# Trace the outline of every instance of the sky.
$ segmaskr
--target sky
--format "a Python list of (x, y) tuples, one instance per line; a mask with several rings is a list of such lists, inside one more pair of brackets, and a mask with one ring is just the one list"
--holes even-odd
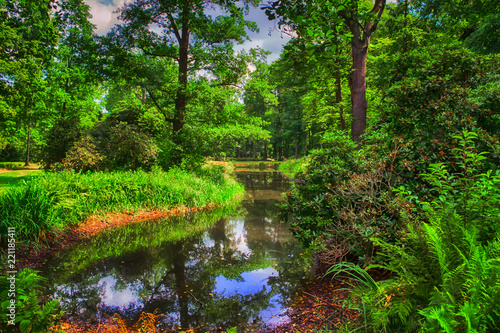
[[(272, 62), (278, 59), (283, 47), (291, 38), (277, 29), (277, 23), (268, 20), (263, 10), (259, 8), (251, 8), (249, 15), (247, 16), (247, 20), (253, 21), (257, 23), (259, 27), (259, 33), (249, 32), (250, 40), (241, 45), (238, 45), (234, 48), (238, 51), (242, 49), (248, 50), (257, 46), (272, 53), (268, 58), (268, 62)], [(86, 0), (87, 4), (91, 6), (91, 13), (92, 17), (91, 22), (97, 26), (96, 33), (100, 35), (106, 34), (115, 24), (120, 23), (117, 19), (116, 9), (122, 6), (126, 2), (131, 2), (131, 0)]]

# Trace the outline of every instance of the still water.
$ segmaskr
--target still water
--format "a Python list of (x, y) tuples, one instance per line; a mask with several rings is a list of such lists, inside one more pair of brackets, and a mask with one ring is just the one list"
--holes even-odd
[(197, 332), (217, 331), (237, 327), (239, 331), (252, 330), (265, 330), (287, 319), (286, 314), (294, 294), (303, 283), (311, 278), (311, 259), (292, 236), (285, 225), (276, 218), (276, 203), (282, 200), (281, 193), (287, 190), (289, 184), (284, 176), (277, 172), (238, 172), (237, 177), (245, 186), (248, 195), (239, 207), (194, 214), (182, 217), (141, 222), (106, 231), (59, 254), (42, 267), (43, 275), (47, 277), (53, 296), (61, 300), (61, 304), (70, 318), (96, 322), (100, 318), (117, 314), (124, 318), (136, 320), (142, 312), (155, 312), (162, 315), (159, 328), (163, 331), (193, 330)]

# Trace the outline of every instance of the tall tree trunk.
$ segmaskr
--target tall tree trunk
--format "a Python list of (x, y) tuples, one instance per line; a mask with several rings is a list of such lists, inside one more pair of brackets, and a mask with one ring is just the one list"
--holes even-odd
[(367, 105), (366, 94), (366, 63), (368, 47), (364, 45), (358, 40), (352, 39), (351, 43), (352, 51), (352, 68), (353, 70), (349, 78), (349, 83), (351, 92), (352, 114), (351, 136), (353, 141), (358, 142), (360, 141), (360, 137), (364, 132), (366, 128)]
[(190, 4), (187, 0), (183, 12), (183, 21), (181, 35), (177, 37), (179, 42), (178, 77), (178, 84), (179, 84), (176, 95), (175, 104), (175, 111), (172, 124), (173, 136), (173, 142), (176, 146), (176, 152), (174, 155), (173, 161), (174, 165), (179, 165), (182, 158), (182, 147), (183, 143), (182, 138), (182, 130), (184, 125), (187, 101), (186, 93), (188, 80), (188, 68), (189, 46), (190, 31), (189, 28), (189, 20)]
[(405, 0), (404, 3), (405, 8), (404, 11), (404, 24), (403, 47), (402, 51), (403, 53), (407, 53), (408, 51), (408, 38), (407, 25), (408, 7), (408, 0)]
[(263, 153), (263, 160), (266, 161), (268, 157), (267, 152), (267, 146), (268, 142), (266, 141), (264, 142)]
[(344, 115), (344, 109), (342, 103), (343, 101), (342, 92), (341, 77), (340, 68), (341, 67), (337, 68), (335, 79), (336, 77), (336, 103), (339, 104), (339, 110), (340, 124), (341, 130), (345, 130), (346, 128), (345, 120)]
[(349, 77), (349, 83), (351, 92), (352, 112), (353, 118), (351, 128), (351, 134), (352, 140), (359, 143), (360, 139), (366, 128), (367, 107), (366, 92), (366, 63), (368, 48), (370, 41), (371, 34), (375, 31), (385, 8), (386, 0), (374, 0), (373, 8), (370, 12), (374, 17), (375, 21), (366, 21), (363, 26), (357, 20), (359, 16), (357, 6), (351, 11), (349, 16), (343, 16), (353, 36), (351, 39), (352, 63), (352, 71)]
[[(67, 102), (65, 97), (65, 101), (63, 103), (61, 113), (61, 117), (64, 118), (66, 117), (66, 114)], [(67, 77), (65, 83), (65, 92), (67, 95), (69, 88), (69, 77)], [(68, 68), (70, 68), (69, 65)]]
[(298, 157), (298, 142), (297, 135), (297, 131), (295, 128), (294, 139), (294, 151), (295, 159), (299, 158)]
[(304, 144), (303, 155), (304, 157), (307, 156), (308, 137), (308, 134), (310, 130), (307, 130), (307, 128), (304, 132)]
[(30, 166), (30, 161), (29, 163), (30, 157), (30, 143), (31, 139), (30, 135), (31, 127), (30, 120), (28, 120), (27, 127), (27, 133), (26, 148), (25, 165), (23, 166), (27, 167)]

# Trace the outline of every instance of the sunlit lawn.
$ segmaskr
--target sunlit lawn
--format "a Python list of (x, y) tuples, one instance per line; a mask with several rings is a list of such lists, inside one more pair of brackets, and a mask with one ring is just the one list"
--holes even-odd
[(30, 169), (10, 170), (0, 169), (0, 194), (4, 193), (8, 188), (15, 186), (23, 181), (28, 179), (42, 172), (42, 170), (38, 169)]

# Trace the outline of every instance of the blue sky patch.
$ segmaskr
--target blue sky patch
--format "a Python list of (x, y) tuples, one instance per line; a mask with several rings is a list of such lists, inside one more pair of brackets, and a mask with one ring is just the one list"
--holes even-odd
[(114, 5), (114, 0), (98, 0), (98, 3), (106, 5), (110, 6), (109, 5), (115, 6)]

